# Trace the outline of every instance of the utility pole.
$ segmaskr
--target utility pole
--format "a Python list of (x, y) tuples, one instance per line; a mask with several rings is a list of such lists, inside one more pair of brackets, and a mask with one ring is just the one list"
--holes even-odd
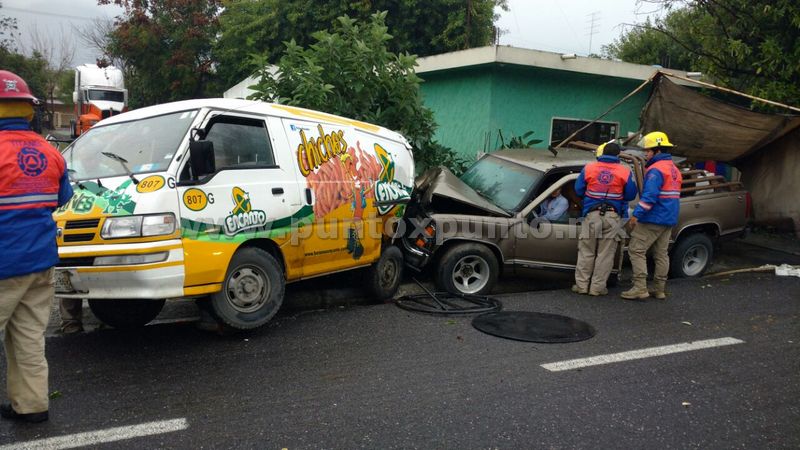
[(599, 33), (600, 21), (600, 17), (601, 13), (599, 10), (587, 15), (587, 24), (589, 40), (589, 49), (588, 54), (591, 55), (592, 53), (592, 40), (594, 35)]

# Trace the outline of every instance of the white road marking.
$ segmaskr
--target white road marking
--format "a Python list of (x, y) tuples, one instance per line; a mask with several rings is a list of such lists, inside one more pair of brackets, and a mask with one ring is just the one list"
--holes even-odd
[(74, 448), (86, 446), (91, 446), (128, 439), (167, 433), (188, 429), (188, 421), (184, 418), (170, 420), (152, 422), (130, 426), (126, 426), (54, 437), (30, 441), (8, 444), (0, 446), (0, 450), (35, 449), (45, 449), (49, 450)]
[(704, 340), (657, 347), (648, 348), (612, 354), (600, 355), (551, 363), (543, 364), (540, 366), (552, 372), (570, 370), (585, 367), (646, 358), (670, 354), (704, 349), (744, 343), (744, 341), (730, 337), (725, 338)]

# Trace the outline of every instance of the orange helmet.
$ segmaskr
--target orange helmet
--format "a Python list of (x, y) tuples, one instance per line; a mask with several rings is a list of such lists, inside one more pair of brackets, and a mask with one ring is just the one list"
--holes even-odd
[(27, 83), (20, 77), (12, 72), (4, 70), (0, 70), (0, 100), (26, 100), (35, 103), (39, 101), (31, 93)]

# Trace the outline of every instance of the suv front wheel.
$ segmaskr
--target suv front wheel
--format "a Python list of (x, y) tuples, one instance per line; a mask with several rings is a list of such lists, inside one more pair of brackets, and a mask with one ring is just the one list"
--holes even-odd
[(499, 267), (497, 259), (492, 251), (484, 245), (473, 243), (463, 243), (455, 246), (446, 251), (440, 259), (436, 275), (437, 285), (442, 289), (454, 294), (462, 294), (481, 295), (491, 292), (497, 280), (499, 273)]

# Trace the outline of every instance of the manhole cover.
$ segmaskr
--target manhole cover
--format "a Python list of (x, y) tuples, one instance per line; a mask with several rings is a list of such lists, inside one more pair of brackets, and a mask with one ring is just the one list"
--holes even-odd
[(523, 311), (501, 311), (482, 314), (473, 319), (472, 324), (478, 330), (491, 335), (508, 339), (531, 342), (546, 343), (561, 343), (582, 341), (593, 337), (595, 333), (594, 328), (585, 322), (561, 315)]

